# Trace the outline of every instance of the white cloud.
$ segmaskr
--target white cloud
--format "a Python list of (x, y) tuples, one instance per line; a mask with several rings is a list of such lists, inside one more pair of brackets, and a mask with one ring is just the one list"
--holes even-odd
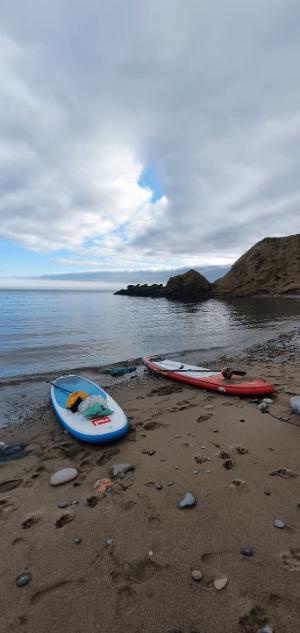
[[(293, 0), (244, 3), (233, 0), (217, 2), (166, 0), (90, 2), (88, 7), (65, 0), (42, 3), (30, 0), (22, 5), (14, 1), (2, 0), (0, 11), (2, 30), (0, 34), (0, 236), (11, 239), (33, 250), (53, 252), (62, 249), (70, 256), (52, 257), (57, 265), (100, 266), (105, 269), (151, 268), (230, 263), (256, 241), (267, 235), (282, 235), (300, 231), (298, 216), (300, 187), (297, 170), (300, 158), (299, 75), (296, 61), (299, 57), (300, 47), (296, 26), (300, 17), (300, 7)], [(138, 185), (141, 174), (149, 163), (155, 163), (163, 197), (154, 204), (151, 190)]]

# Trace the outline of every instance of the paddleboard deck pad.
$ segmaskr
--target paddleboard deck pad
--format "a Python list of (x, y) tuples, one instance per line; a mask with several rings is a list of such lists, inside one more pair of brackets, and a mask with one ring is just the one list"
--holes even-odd
[(274, 386), (262, 380), (252, 380), (246, 381), (239, 376), (233, 373), (232, 377), (228, 380), (224, 377), (220, 371), (213, 371), (199, 366), (189, 365), (171, 360), (153, 361), (148, 357), (144, 357), (143, 361), (147, 368), (153, 372), (174, 380), (212, 391), (234, 395), (265, 395), (273, 393)]
[[(113, 398), (100, 387), (88, 379), (77, 375), (68, 375), (57, 378), (52, 384), (50, 397), (52, 405), (58, 419), (64, 428), (72, 435), (76, 438), (82, 441), (99, 444), (110, 442), (118, 439), (124, 435), (128, 429), (128, 422), (125, 414), (118, 404), (113, 399)], [(111, 414), (95, 419), (88, 419), (78, 411), (74, 413), (66, 407), (66, 403), (70, 394), (77, 391), (84, 391), (90, 396), (100, 396), (105, 399), (108, 409), (112, 410)]]

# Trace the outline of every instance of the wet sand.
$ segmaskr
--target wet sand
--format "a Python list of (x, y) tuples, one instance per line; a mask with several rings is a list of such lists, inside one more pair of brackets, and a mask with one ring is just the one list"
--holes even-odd
[[(127, 413), (130, 424), (129, 434), (118, 443), (105, 447), (95, 447), (79, 443), (64, 432), (46, 401), (27, 413), (26, 424), (1, 429), (0, 440), (6, 442), (27, 442), (31, 451), (27, 457), (0, 465), (1, 631), (32, 633), (193, 633), (255, 633), (267, 623), (275, 633), (299, 633), (300, 528), (300, 417), (290, 412), (289, 401), (292, 394), (300, 394), (300, 370), (296, 350), (288, 344), (252, 350), (237, 364), (251, 376), (259, 376), (275, 383), (276, 393), (267, 413), (261, 413), (257, 402), (211, 393), (145, 374), (127, 383), (109, 387), (110, 392)], [(108, 477), (109, 466), (117, 463), (128, 463), (136, 467), (122, 478), (114, 480), (111, 491), (92, 502), (86, 500), (95, 496), (94, 481)], [(50, 487), (49, 478), (59, 468), (73, 466), (80, 472), (76, 480), (58, 487)], [(192, 509), (179, 509), (176, 504), (188, 490), (198, 501)], [(33, 576), (28, 586), (16, 587), (16, 577), (29, 571)], [(217, 592), (213, 581), (224, 576), (228, 579), (226, 587)], [(286, 467), (296, 476), (287, 476), (269, 474)], [(253, 557), (241, 556), (240, 548), (253, 548)], [(281, 519), (286, 525), (284, 529), (275, 529), (273, 519)], [(192, 579), (192, 570), (200, 570), (203, 578), (197, 582)], [(77, 502), (62, 509), (57, 508), (59, 501)], [(84, 373), (97, 380), (93, 371)], [(230, 458), (232, 469), (224, 466)], [(19, 407), (23, 395), (18, 391)]]

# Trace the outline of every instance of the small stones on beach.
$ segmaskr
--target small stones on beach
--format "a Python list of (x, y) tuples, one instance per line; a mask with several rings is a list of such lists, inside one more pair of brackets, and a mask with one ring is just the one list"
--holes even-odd
[(253, 549), (250, 547), (240, 548), (240, 554), (246, 557), (252, 557), (254, 553)]
[(284, 468), (279, 468), (275, 470), (270, 473), (270, 476), (278, 476), (283, 478), (287, 478), (298, 477), (296, 476), (298, 475), (288, 468), (282, 467)]
[(79, 537), (75, 537), (73, 541), (75, 544), (80, 544), (81, 542), (81, 538)]
[(275, 519), (273, 522), (273, 526), (279, 529), (284, 529), (286, 525), (283, 521), (279, 519)]
[(196, 468), (193, 472), (194, 475), (195, 473), (195, 475), (199, 473), (199, 472)]
[(228, 579), (224, 576), (220, 578), (215, 580), (214, 582), (214, 586), (217, 591), (220, 591), (225, 588), (228, 582)]
[(50, 485), (55, 486), (61, 485), (65, 483), (67, 483), (75, 479), (78, 475), (78, 470), (74, 468), (65, 468), (58, 471), (51, 476), (50, 481)]
[(262, 402), (258, 405), (258, 409), (263, 413), (266, 413), (269, 407), (268, 403)]
[(209, 410), (213, 409), (215, 407), (212, 405), (208, 404), (204, 406), (204, 409)]
[(176, 434), (175, 437), (176, 439), (181, 438), (181, 435), (180, 434)]
[(266, 625), (265, 625), (256, 632), (258, 633), (273, 633), (273, 628), (268, 624)]
[(195, 506), (196, 504), (196, 500), (192, 493), (188, 492), (184, 495), (184, 496), (178, 503), (178, 508), (182, 509), (191, 508)]
[(264, 493), (266, 496), (270, 496), (271, 495), (271, 491), (269, 489), (265, 489), (264, 492)]
[(32, 574), (30, 573), (23, 573), (16, 578), (16, 586), (21, 587), (23, 587), (30, 583), (32, 579)]
[(163, 488), (164, 487), (160, 484), (157, 484), (156, 487), (157, 490), (162, 490)]
[(199, 582), (202, 578), (203, 577), (201, 571), (197, 569), (193, 570), (192, 571), (191, 576), (192, 574), (192, 579), (197, 582)]
[(135, 467), (130, 464), (127, 463), (123, 464), (115, 464), (109, 467), (109, 475), (112, 479), (113, 478), (123, 477), (127, 472), (135, 470)]
[(151, 549), (148, 553), (148, 559), (151, 560), (152, 560), (152, 559), (154, 555), (154, 554), (152, 550)]
[(173, 481), (169, 481), (168, 483), (167, 481), (167, 486), (170, 487), (174, 485), (174, 482)]
[(68, 505), (68, 502), (61, 500), (63, 501), (59, 501), (57, 505), (57, 506), (59, 509), (63, 509), (67, 507), (68, 507), (69, 503)]
[(107, 538), (109, 539), (106, 539), (105, 545), (109, 547), (110, 546), (112, 545), (113, 541), (113, 539), (111, 538)]

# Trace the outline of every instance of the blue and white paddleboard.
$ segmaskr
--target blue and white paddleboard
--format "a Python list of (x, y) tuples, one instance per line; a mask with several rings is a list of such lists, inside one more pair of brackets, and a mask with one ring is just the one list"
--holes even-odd
[[(52, 384), (51, 391), (51, 401), (55, 412), (60, 422), (69, 433), (81, 441), (100, 444), (113, 441), (118, 439), (126, 433), (128, 429), (128, 422), (124, 412), (108, 393), (93, 382), (80, 376), (74, 375), (67, 375), (56, 379)], [(84, 391), (90, 395), (99, 395), (106, 400), (108, 408), (114, 411), (107, 416), (94, 420), (88, 419), (78, 412), (74, 413), (66, 408), (66, 402), (71, 392)]]

